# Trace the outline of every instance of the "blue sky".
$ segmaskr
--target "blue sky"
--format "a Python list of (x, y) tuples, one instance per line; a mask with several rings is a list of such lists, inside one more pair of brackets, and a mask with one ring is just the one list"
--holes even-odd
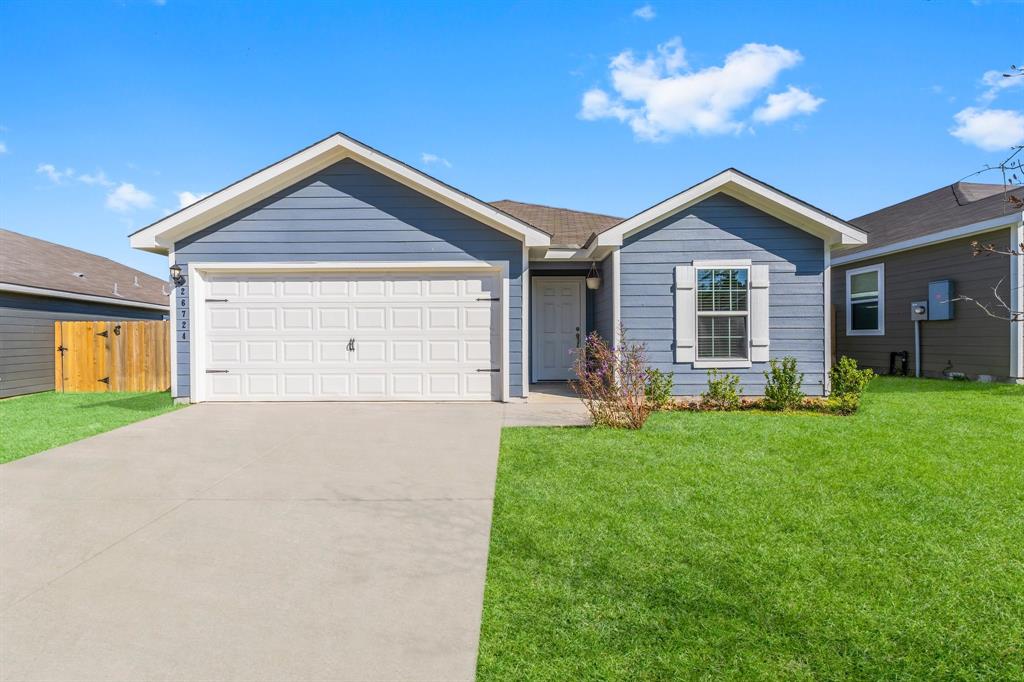
[(1008, 145), (1024, 141), (1024, 86), (1010, 87), (986, 74), (1024, 63), (1024, 6), (1018, 2), (738, 3), (585, 2), (372, 3), (36, 2), (0, 3), (0, 226), (98, 253), (164, 277), (167, 259), (129, 249), (126, 234), (179, 207), (182, 193), (207, 194), (338, 129), (487, 201), (505, 198), (627, 216), (732, 165), (837, 215), (849, 218), (948, 183), (1006, 155)]

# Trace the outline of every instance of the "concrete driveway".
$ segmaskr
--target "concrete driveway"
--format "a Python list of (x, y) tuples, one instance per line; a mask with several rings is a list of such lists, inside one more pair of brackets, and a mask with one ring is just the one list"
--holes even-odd
[(4, 680), (468, 680), (474, 676), (502, 406), (483, 404), (276, 404), (201, 404), (0, 467), (0, 677)]

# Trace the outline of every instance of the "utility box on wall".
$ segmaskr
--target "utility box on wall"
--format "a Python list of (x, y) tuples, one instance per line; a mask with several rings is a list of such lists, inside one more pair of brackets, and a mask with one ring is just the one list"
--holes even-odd
[(953, 299), (955, 295), (952, 280), (940, 280), (930, 282), (928, 286), (928, 320), (933, 321), (950, 320), (954, 318), (954, 306)]

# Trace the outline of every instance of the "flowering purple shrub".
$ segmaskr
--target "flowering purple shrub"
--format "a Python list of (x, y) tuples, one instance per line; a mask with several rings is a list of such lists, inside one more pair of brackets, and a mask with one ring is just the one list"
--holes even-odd
[(586, 406), (594, 424), (619, 428), (639, 429), (643, 426), (654, 407), (645, 396), (648, 380), (645, 345), (626, 342), (624, 329), (619, 329), (619, 343), (612, 347), (596, 331), (588, 335), (584, 347), (577, 351), (574, 361), (575, 380), (570, 381), (570, 385)]

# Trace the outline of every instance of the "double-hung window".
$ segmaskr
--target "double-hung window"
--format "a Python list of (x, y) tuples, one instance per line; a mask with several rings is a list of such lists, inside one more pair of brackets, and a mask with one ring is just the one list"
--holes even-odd
[(884, 335), (884, 263), (870, 266), (848, 270), (846, 274), (846, 332), (848, 336), (867, 335)]
[(696, 268), (697, 361), (736, 360), (749, 360), (749, 267), (744, 267)]

